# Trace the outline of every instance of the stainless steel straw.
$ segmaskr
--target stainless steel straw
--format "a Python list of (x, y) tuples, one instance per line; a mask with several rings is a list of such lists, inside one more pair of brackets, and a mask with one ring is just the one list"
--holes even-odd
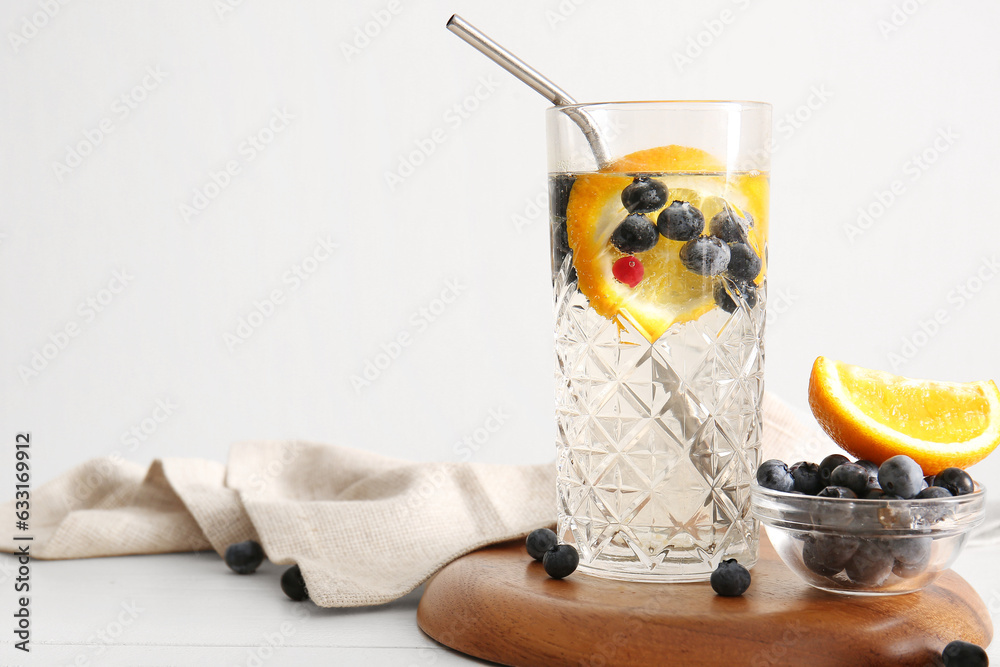
[[(447, 21), (447, 28), (544, 97), (556, 106), (576, 105), (575, 100), (550, 80), (456, 14)], [(610, 165), (611, 161), (606, 144), (596, 124), (587, 112), (576, 107), (570, 106), (563, 110), (582, 130), (589, 144), (599, 168), (604, 168)]]

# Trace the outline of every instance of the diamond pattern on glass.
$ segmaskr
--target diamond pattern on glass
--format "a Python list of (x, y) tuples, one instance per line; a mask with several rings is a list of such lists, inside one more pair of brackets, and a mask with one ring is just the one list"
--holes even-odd
[(764, 286), (754, 309), (742, 305), (731, 315), (717, 308), (695, 321), (673, 327), (653, 345), (627, 322), (616, 323), (596, 314), (561, 269), (555, 279), (559, 537), (578, 546), (583, 566), (624, 578), (694, 579), (708, 576), (721, 559), (734, 557), (750, 564), (757, 556), (756, 526), (749, 512), (749, 486), (758, 461), (761, 436), (763, 372)]

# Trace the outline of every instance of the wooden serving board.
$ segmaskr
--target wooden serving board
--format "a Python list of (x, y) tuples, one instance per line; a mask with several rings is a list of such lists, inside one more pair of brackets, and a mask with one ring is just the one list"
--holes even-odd
[(429, 581), (418, 608), (418, 626), (438, 642), (469, 655), (514, 667), (671, 665), (758, 666), (801, 665), (923, 667), (941, 663), (935, 658), (949, 641), (961, 639), (988, 647), (993, 631), (989, 611), (974, 590), (952, 570), (944, 573), (930, 588), (911, 594), (883, 597), (844, 596), (812, 589), (785, 567), (762, 532), (760, 561), (752, 570), (753, 584), (741, 598), (723, 598), (714, 594), (708, 583), (680, 584), (629, 583), (596, 578), (578, 572), (564, 580), (548, 579), (541, 565), (526, 554), (522, 541), (510, 542), (473, 552), (449, 564)]

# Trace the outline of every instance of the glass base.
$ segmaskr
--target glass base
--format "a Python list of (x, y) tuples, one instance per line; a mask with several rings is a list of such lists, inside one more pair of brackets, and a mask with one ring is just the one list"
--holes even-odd
[(690, 583), (707, 581), (721, 561), (734, 558), (749, 570), (757, 563), (759, 555), (759, 543), (755, 540), (749, 540), (749, 548), (720, 551), (710, 554), (700, 549), (695, 549), (685, 554), (660, 558), (654, 561), (640, 561), (633, 555), (623, 554), (611, 557), (608, 549), (596, 555), (591, 549), (572, 540), (573, 531), (567, 528), (559, 531), (559, 535), (569, 544), (574, 544), (582, 557), (577, 571), (599, 578), (642, 583)]
[[(643, 573), (632, 571), (620, 571), (603, 567), (608, 564), (602, 562), (600, 567), (580, 565), (576, 571), (586, 575), (604, 579), (640, 583), (665, 584), (701, 583), (709, 581), (712, 572), (686, 574), (682, 573), (673, 574), (658, 570), (653, 572)], [(756, 559), (749, 564), (740, 561), (748, 570), (756, 564)]]

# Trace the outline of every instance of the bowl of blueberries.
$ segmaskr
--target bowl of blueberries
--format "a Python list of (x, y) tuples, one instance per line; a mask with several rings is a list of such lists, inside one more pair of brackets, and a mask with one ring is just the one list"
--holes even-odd
[(880, 465), (864, 460), (853, 461), (837, 453), (818, 463), (800, 462), (790, 466), (779, 460), (765, 461), (758, 469), (751, 491), (751, 512), (765, 527), (768, 536), (782, 561), (810, 586), (835, 593), (865, 595), (893, 595), (917, 591), (931, 584), (957, 557), (972, 530), (985, 519), (985, 490), (960, 468), (946, 468), (935, 475), (925, 476), (919, 464), (906, 455), (893, 456)]

